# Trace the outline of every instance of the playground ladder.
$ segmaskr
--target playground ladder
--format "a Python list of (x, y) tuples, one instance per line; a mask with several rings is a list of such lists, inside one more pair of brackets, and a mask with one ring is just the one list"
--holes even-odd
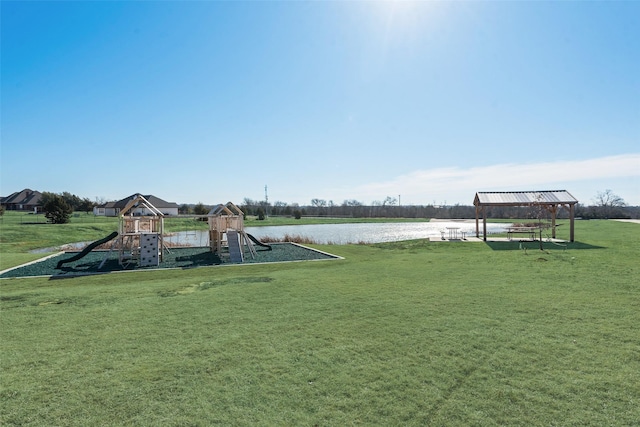
[(243, 238), (246, 243), (252, 258), (253, 258), (254, 260), (257, 255), (257, 253), (253, 244), (248, 236), (248, 235), (243, 229), (242, 234)]

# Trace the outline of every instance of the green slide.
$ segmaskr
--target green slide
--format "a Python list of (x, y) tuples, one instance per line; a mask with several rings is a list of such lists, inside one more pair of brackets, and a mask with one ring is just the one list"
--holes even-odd
[(118, 236), (119, 233), (117, 231), (112, 233), (104, 238), (96, 241), (90, 244), (86, 247), (79, 253), (69, 258), (59, 261), (55, 269), (61, 269), (62, 265), (82, 258), (94, 249), (94, 248), (107, 242)]
[(251, 240), (256, 244), (260, 246), (268, 248), (268, 250), (272, 250), (272, 249), (271, 245), (269, 245), (260, 241), (252, 235), (248, 233), (246, 233), (247, 237)]

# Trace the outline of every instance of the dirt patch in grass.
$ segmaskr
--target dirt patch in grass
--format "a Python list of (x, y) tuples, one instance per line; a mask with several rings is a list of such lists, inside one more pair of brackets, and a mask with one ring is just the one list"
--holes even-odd
[[(65, 277), (84, 274), (106, 273), (115, 271), (148, 270), (171, 268), (191, 268), (195, 267), (234, 264), (225, 249), (220, 255), (210, 252), (208, 247), (195, 248), (173, 248), (164, 251), (164, 258), (159, 267), (140, 267), (134, 262), (123, 267), (118, 263), (118, 252), (94, 251), (77, 261), (66, 264), (60, 269), (55, 268), (58, 262), (75, 254), (70, 252), (44, 259), (39, 262), (21, 266), (1, 274), (0, 278), (43, 276)], [(288, 243), (272, 244), (272, 250), (257, 249), (255, 258), (251, 257), (249, 250), (245, 251), (245, 259), (244, 264), (313, 260), (334, 259), (339, 257), (296, 244)], [(106, 257), (103, 267), (99, 267)]]

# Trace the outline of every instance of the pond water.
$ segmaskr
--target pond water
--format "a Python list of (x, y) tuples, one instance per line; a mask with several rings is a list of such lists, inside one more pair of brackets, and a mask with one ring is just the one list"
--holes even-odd
[[(308, 238), (320, 244), (340, 244), (373, 243), (408, 240), (441, 236), (441, 231), (446, 231), (448, 227), (458, 227), (460, 232), (465, 231), (470, 237), (475, 231), (475, 221), (433, 221), (429, 222), (407, 223), (376, 223), (342, 224), (302, 225), (281, 226), (247, 227), (245, 231), (260, 240), (269, 237), (275, 239), (282, 239), (285, 235)], [(206, 246), (208, 242), (208, 231), (204, 230), (180, 232), (165, 237), (165, 242), (193, 246)], [(487, 234), (505, 232), (510, 223), (487, 223)]]
[(73, 242), (75, 243), (70, 243), (59, 246), (30, 250), (29, 253), (44, 253), (62, 251), (79, 251), (86, 247), (86, 246), (93, 242)]

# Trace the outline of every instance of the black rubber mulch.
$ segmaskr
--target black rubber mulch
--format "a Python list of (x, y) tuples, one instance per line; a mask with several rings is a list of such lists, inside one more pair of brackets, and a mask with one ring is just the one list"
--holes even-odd
[[(189, 268), (194, 267), (233, 264), (225, 250), (219, 256), (211, 252), (208, 247), (201, 248), (171, 248), (170, 252), (165, 250), (163, 260), (158, 267), (140, 267), (134, 262), (123, 268), (118, 261), (118, 252), (93, 251), (81, 259), (63, 265), (61, 269), (55, 268), (59, 261), (71, 257), (74, 253), (66, 253), (8, 271), (2, 274), (0, 278), (39, 276), (63, 276), (129, 270), (146, 270), (168, 268)], [(317, 251), (310, 248), (288, 243), (272, 244), (272, 250), (261, 248), (256, 248), (256, 257), (252, 258), (248, 251), (245, 251), (245, 263), (262, 263), (313, 260), (330, 259), (339, 257)], [(101, 269), (97, 269), (106, 256), (109, 257)]]

